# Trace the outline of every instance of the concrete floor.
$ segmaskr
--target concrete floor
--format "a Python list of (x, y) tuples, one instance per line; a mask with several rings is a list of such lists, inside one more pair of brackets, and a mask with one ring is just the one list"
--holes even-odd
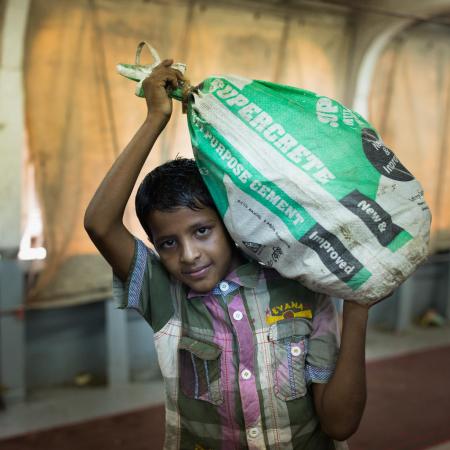
[[(76, 423), (104, 416), (147, 407), (153, 405), (164, 403), (164, 395), (163, 384), (159, 379), (151, 382), (135, 382), (130, 384), (107, 387), (61, 388), (45, 389), (29, 393), (26, 402), (10, 405), (4, 410), (0, 412), (0, 438), (3, 438), (41, 429), (48, 429), (59, 425)], [(368, 361), (389, 357), (428, 348), (450, 345), (450, 323), (440, 328), (424, 328), (414, 327), (401, 333), (385, 332), (373, 329), (368, 330), (366, 352)], [(450, 441), (429, 449), (436, 450), (450, 450)]]

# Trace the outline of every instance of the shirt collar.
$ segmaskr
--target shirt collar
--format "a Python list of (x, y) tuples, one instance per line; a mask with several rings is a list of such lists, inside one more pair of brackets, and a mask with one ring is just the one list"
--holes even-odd
[[(228, 281), (233, 282), (239, 285), (240, 287), (253, 288), (255, 287), (260, 277), (262, 267), (258, 263), (254, 261), (250, 261), (240, 266), (230, 273), (222, 280), (220, 280), (218, 284), (222, 281)], [(200, 293), (191, 289), (188, 291), (187, 298), (189, 299), (203, 297), (211, 295), (211, 291), (206, 293)]]

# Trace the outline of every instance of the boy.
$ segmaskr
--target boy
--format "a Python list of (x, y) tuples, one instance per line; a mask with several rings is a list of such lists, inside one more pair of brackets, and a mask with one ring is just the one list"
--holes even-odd
[(232, 242), (221, 220), (193, 162), (185, 159), (172, 161), (152, 171), (143, 182), (136, 197), (136, 210), (140, 221), (159, 254), (159, 258), (131, 235), (121, 222), (125, 207), (139, 173), (155, 141), (166, 125), (172, 113), (172, 103), (165, 89), (177, 87), (182, 75), (171, 67), (172, 60), (164, 60), (143, 83), (148, 109), (147, 118), (108, 172), (91, 201), (85, 215), (85, 227), (94, 243), (112, 267), (115, 275), (115, 291), (121, 299), (122, 307), (136, 308), (154, 329), (159, 362), (166, 386), (166, 449), (307, 449), (316, 450), (336, 448), (357, 429), (364, 408), (366, 393), (364, 350), (368, 308), (352, 302), (344, 302), (342, 338), (339, 351), (336, 313), (330, 298), (309, 291), (297, 282), (284, 279), (274, 271), (245, 259)]

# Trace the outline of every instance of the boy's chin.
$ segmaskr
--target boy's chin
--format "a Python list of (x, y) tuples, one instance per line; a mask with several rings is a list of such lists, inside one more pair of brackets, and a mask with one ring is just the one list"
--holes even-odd
[(186, 282), (185, 284), (192, 290), (198, 293), (203, 294), (209, 293), (217, 284), (220, 280), (214, 282), (214, 280), (204, 280), (197, 282)]
[(185, 278), (183, 281), (185, 285), (186, 285), (192, 290), (198, 293), (203, 294), (209, 293), (221, 280), (222, 278), (218, 277), (217, 274), (210, 274), (210, 276), (197, 280), (189, 280)]

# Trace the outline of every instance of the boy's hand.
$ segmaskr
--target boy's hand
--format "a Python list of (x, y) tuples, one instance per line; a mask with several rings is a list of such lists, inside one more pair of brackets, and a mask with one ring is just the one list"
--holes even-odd
[(172, 68), (173, 60), (169, 59), (166, 59), (153, 69), (153, 70), (149, 77), (144, 80), (143, 87), (148, 109), (148, 115), (153, 117), (157, 116), (166, 122), (169, 120), (172, 113), (172, 100), (168, 95), (167, 90), (168, 88), (177, 89), (179, 81), (184, 80), (183, 76), (179, 71)]
[(360, 303), (352, 300), (348, 300), (344, 299), (344, 305), (349, 304), (353, 305), (352, 308), (357, 309), (358, 307), (362, 309), (367, 309), (367, 310), (376, 304), (388, 298), (392, 295), (394, 291), (391, 291), (390, 293), (383, 297), (368, 303)]

